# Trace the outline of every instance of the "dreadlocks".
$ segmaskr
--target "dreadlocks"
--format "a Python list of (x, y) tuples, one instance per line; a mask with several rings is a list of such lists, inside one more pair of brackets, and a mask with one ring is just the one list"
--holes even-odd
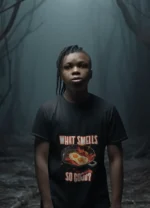
[(65, 56), (71, 54), (69, 53), (82, 52), (88, 55), (90, 60), (90, 61), (89, 65), (91, 69), (91, 60), (89, 55), (84, 51), (82, 47), (80, 47), (77, 45), (73, 45), (71, 46), (66, 47), (61, 51), (56, 63), (57, 69), (57, 79), (56, 94), (61, 94), (61, 96), (64, 92), (66, 88), (65, 83), (62, 83), (61, 77), (60, 76), (60, 72), (62, 64), (63, 59)]

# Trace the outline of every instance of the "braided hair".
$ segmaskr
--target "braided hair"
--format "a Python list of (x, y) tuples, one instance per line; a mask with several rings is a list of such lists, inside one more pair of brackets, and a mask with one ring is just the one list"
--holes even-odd
[(90, 70), (92, 66), (90, 65), (92, 65), (90, 56), (84, 51), (82, 47), (80, 47), (77, 45), (72, 45), (67, 47), (66, 47), (61, 51), (56, 63), (57, 69), (57, 79), (56, 94), (58, 94), (62, 95), (66, 89), (65, 83), (63, 83), (60, 76), (60, 72), (62, 64), (63, 59), (65, 56), (71, 54), (69, 53), (81, 52), (85, 53), (89, 58), (90, 62), (89, 64)]

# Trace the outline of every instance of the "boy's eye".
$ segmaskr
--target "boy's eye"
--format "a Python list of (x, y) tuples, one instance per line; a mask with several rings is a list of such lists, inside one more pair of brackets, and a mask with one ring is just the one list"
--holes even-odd
[(65, 64), (64, 69), (69, 69), (73, 66), (70, 65), (66, 65)]
[(80, 63), (79, 62), (78, 67), (83, 68), (88, 68), (88, 64), (86, 63)]
[[(76, 66), (79, 68), (88, 68), (88, 64), (83, 62), (79, 62)], [(72, 64), (67, 64), (66, 66), (65, 64), (63, 68), (67, 70), (73, 68), (75, 66)]]

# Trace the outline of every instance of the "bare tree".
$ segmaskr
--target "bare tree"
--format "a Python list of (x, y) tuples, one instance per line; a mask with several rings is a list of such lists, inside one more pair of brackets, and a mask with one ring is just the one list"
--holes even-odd
[[(6, 56), (7, 58), (8, 65), (9, 69), (9, 83), (8, 88), (5, 94), (4, 95), (0, 95), (0, 107), (2, 106), (12, 89), (12, 82), (11, 84), (12, 77), (11, 71), (12, 73), (12, 67), (10, 55), (10, 52), (14, 51), (25, 38), (26, 36), (30, 34), (36, 30), (40, 27), (42, 23), (41, 23), (34, 29), (35, 30), (31, 29), (31, 25), (32, 21), (34, 12), (46, 1), (44, 0), (42, 0), (37, 4), (36, 5), (36, 0), (32, 0), (35, 2), (34, 5), (34, 7), (29, 10), (29, 12), (23, 16), (17, 25), (13, 30), (13, 28), (15, 21), (17, 17), (18, 12), (22, 2), (27, 1), (25, 0), (16, 0), (16, 3), (6, 8), (3, 8), (4, 2), (6, 2), (6, 0), (1, 0), (0, 7), (0, 15), (12, 9), (13, 10), (10, 18), (7, 25), (4, 30), (0, 33), (0, 44), (3, 40), (4, 42), (1, 51), (5, 51), (4, 53), (5, 54), (0, 56), (0, 60)], [(29, 26), (27, 29), (25, 33), (18, 42), (12, 49), (8, 48), (8, 43), (12, 35), (13, 35), (15, 31), (21, 24), (29, 15), (32, 17), (32, 18), (30, 18)], [(11, 28), (13, 31), (10, 35)], [(1, 18), (1, 23), (2, 21), (2, 16), (0, 16)], [(1, 54), (2, 52), (0, 53)]]
[[(140, 14), (141, 15), (149, 19), (150, 21), (150, 16), (149, 16), (141, 11), (130, 1), (130, 4), (128, 1), (120, 0), (116, 0), (117, 4), (121, 10), (122, 13), (125, 21), (130, 30), (134, 33), (139, 41), (143, 42), (148, 49), (150, 49), (150, 26), (148, 29), (148, 27), (143, 30), (143, 27), (137, 23), (136, 22), (131, 13), (129, 10), (128, 5), (134, 6), (132, 7), (137, 10)], [(143, 143), (139, 149), (137, 149), (133, 156), (136, 157), (142, 157), (148, 154), (149, 154), (150, 148), (150, 140), (149, 135), (145, 138), (144, 136), (144, 141), (142, 141)]]
[[(10, 93), (11, 91), (11, 102), (9, 107), (7, 111), (1, 127), (1, 144), (5, 143), (9, 140), (2, 139), (2, 134), (4, 133), (5, 135), (5, 129), (8, 133), (8, 130), (13, 133), (14, 129), (14, 119), (13, 115), (16, 114), (14, 111), (19, 110), (20, 106), (20, 80), (19, 82), (21, 70), (20, 67), (20, 61), (18, 58), (18, 48), (27, 36), (31, 34), (37, 30), (37, 29), (44, 23), (40, 22), (35, 29), (31, 28), (34, 12), (47, 0), (41, 0), (41, 1), (37, 3), (36, 0), (32, 0), (33, 5), (32, 8), (29, 8), (28, 12), (23, 15), (19, 20), (17, 17), (18, 12), (21, 5), (26, 0), (16, 0), (16, 3), (13, 4), (7, 7), (7, 1), (5, 0), (1, 0), (0, 3), (0, 15), (1, 25), (3, 29), (3, 30), (0, 34), (0, 62), (4, 64), (2, 69), (5, 74), (6, 68), (8, 72), (9, 71), (8, 75), (9, 83), (6, 93), (0, 96), (0, 107), (3, 106), (4, 102), (6, 102), (6, 99)], [(26, 22), (29, 16), (29, 19), (28, 24), (26, 30), (22, 36), (18, 40), (16, 44), (11, 47), (9, 43), (15, 32), (21, 25), (25, 20)], [(15, 67), (14, 74), (15, 72), (15, 79), (12, 85), (12, 68), (11, 53), (15, 51), (16, 57), (17, 58), (13, 61), (15, 65)], [(10, 18), (6, 26), (5, 25), (5, 18), (1, 17), (10, 10), (12, 10), (12, 13)], [(25, 117), (24, 113), (22, 113), (20, 108), (20, 113), (19, 117), (23, 118), (22, 119), (22, 123), (25, 123)], [(0, 154), (4, 154), (4, 151), (0, 150)], [(17, 20), (17, 24), (14, 24), (16, 20)], [(6, 60), (7, 62), (9, 64), (6, 64)], [(31, 92), (32, 94), (32, 89)], [(1, 147), (2, 149), (2, 144)]]
[[(150, 27), (143, 30), (136, 22), (128, 8), (127, 4), (129, 4), (127, 0), (125, 4), (125, 1), (123, 0), (116, 0), (117, 4), (121, 10), (124, 17), (125, 21), (130, 29), (136, 36), (139, 40), (143, 42), (146, 46), (150, 47)], [(150, 16), (147, 15), (142, 12), (133, 4), (130, 3), (130, 5), (131, 5), (139, 12), (141, 13), (140, 14), (150, 19)]]

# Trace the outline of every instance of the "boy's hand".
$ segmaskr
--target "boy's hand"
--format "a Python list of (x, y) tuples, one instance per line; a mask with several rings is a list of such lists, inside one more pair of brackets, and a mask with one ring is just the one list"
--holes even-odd
[(47, 205), (49, 204), (45, 205), (43, 205), (43, 208), (53, 208), (53, 205), (51, 204)]
[(120, 205), (116, 204), (118, 205), (111, 205), (111, 208), (122, 208), (121, 203)]
[(43, 202), (43, 208), (53, 208), (53, 206), (51, 202), (47, 203), (44, 204)]

